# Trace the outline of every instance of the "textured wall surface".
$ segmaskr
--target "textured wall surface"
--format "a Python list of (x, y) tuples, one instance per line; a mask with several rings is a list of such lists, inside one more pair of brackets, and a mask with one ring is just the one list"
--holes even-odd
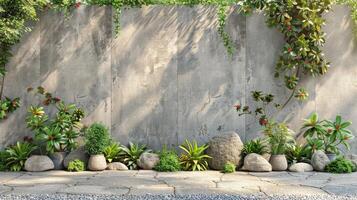
[[(159, 149), (162, 145), (175, 146), (187, 138), (204, 142), (213, 136), (225, 131), (236, 130), (244, 141), (259, 136), (259, 127), (252, 117), (239, 117), (232, 106), (238, 102), (245, 103), (251, 102), (249, 95), (251, 90), (262, 90), (274, 93), (281, 98), (288, 95), (281, 81), (273, 78), (274, 67), (283, 43), (282, 35), (275, 30), (267, 27), (261, 14), (244, 17), (232, 11), (227, 24), (227, 30), (232, 36), (237, 49), (233, 57), (227, 56), (225, 49), (217, 33), (216, 11), (214, 7), (148, 7), (125, 10), (122, 16), (122, 29), (119, 36), (115, 37), (112, 32), (112, 12), (110, 8), (82, 7), (73, 12), (71, 17), (67, 20), (59, 13), (51, 11), (43, 13), (40, 20), (33, 24), (33, 31), (24, 37), (19, 45), (14, 48), (14, 56), (9, 64), (9, 72), (6, 78), (5, 94), (12, 97), (21, 96), (23, 106), (0, 125), (0, 143), (3, 147), (26, 135), (32, 134), (26, 127), (24, 119), (29, 105), (38, 103), (37, 99), (26, 93), (26, 88), (30, 86), (35, 87), (41, 85), (69, 102), (77, 103), (85, 109), (88, 115), (84, 122), (101, 121), (110, 127), (113, 137), (125, 144), (129, 141), (144, 143), (155, 149)], [(310, 91), (310, 100), (304, 103), (292, 102), (277, 118), (288, 121), (291, 128), (298, 132), (302, 119), (314, 111), (318, 111), (322, 117), (331, 118), (340, 113), (347, 119), (354, 121), (357, 116), (357, 106), (354, 100), (357, 95), (357, 47), (352, 35), (352, 25), (348, 9), (344, 7), (335, 7), (333, 12), (326, 15), (327, 22), (327, 43), (324, 50), (332, 65), (330, 73), (319, 80), (305, 79), (304, 83)], [(357, 132), (357, 120), (351, 129)], [(357, 153), (357, 141), (353, 146), (353, 151)]]

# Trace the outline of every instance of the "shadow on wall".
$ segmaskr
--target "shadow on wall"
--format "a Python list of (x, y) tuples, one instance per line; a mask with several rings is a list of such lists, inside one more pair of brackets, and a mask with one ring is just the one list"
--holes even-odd
[[(217, 32), (216, 8), (210, 7), (196, 6), (192, 8), (186, 7), (144, 7), (140, 9), (125, 10), (122, 16), (122, 30), (116, 39), (112, 33), (112, 8), (87, 7), (83, 6), (75, 11), (69, 19), (65, 20), (62, 14), (51, 11), (44, 12), (39, 23), (35, 24), (34, 31), (27, 35), (14, 50), (15, 54), (9, 66), (10, 70), (7, 79), (5, 91), (8, 96), (21, 96), (24, 105), (6, 121), (1, 123), (0, 144), (7, 145), (30, 133), (27, 129), (24, 121), (27, 107), (37, 101), (25, 93), (27, 87), (42, 85), (50, 91), (66, 100), (84, 107), (88, 115), (84, 123), (100, 121), (111, 127), (113, 137), (125, 145), (129, 141), (144, 143), (155, 149), (159, 149), (165, 144), (173, 148), (187, 138), (205, 142), (211, 137), (226, 131), (237, 131), (244, 140), (259, 136), (259, 127), (252, 125), (256, 122), (250, 117), (238, 117), (232, 105), (239, 102), (243, 104), (250, 101), (248, 97), (250, 90), (262, 88), (277, 91), (280, 97), (288, 94), (281, 89), (281, 83), (273, 79), (273, 68), (282, 44), (281, 36), (274, 30), (266, 28), (262, 16), (255, 15), (248, 19), (235, 13), (232, 9), (226, 29), (232, 36), (237, 49), (233, 58), (229, 57)], [(328, 42), (326, 46), (328, 57), (336, 56), (333, 65), (343, 65), (347, 62), (351, 64), (351, 72), (356, 53), (355, 47), (349, 47), (347, 54), (344, 45), (351, 41), (346, 39), (338, 46), (333, 47), (340, 49), (337, 57), (332, 47), (333, 43), (349, 32), (338, 29), (332, 29), (339, 21), (333, 21), (328, 27)], [(309, 89), (312, 93), (310, 101), (306, 104), (292, 103), (282, 115), (294, 113), (289, 120), (291, 127), (300, 127), (301, 119), (320, 106), (315, 104), (321, 101), (322, 89), (314, 81), (306, 80)], [(346, 15), (344, 8), (337, 8), (330, 18), (336, 20)], [(334, 78), (329, 75), (320, 82), (325, 85)], [(353, 105), (353, 95), (342, 94), (351, 100), (348, 105)]]
[[(244, 73), (239, 72), (238, 67), (244, 72), (244, 49), (240, 47), (232, 62), (228, 57), (216, 30), (216, 11), (214, 7), (196, 7), (192, 8), (180, 7), (146, 7), (142, 9), (132, 9), (124, 13), (122, 22), (123, 26), (120, 36), (113, 42), (112, 57), (112, 74), (113, 78), (112, 99), (112, 132), (116, 138), (125, 143), (130, 140), (148, 144), (152, 147), (158, 149), (164, 144), (176, 146), (186, 138), (194, 138), (201, 141), (206, 141), (208, 137), (226, 130), (235, 130), (242, 126), (236, 115), (232, 106), (242, 93), (244, 83), (238, 83), (239, 77), (243, 78)], [(236, 41), (243, 47), (244, 20), (236, 20), (234, 26), (229, 26), (231, 31), (235, 31)]]

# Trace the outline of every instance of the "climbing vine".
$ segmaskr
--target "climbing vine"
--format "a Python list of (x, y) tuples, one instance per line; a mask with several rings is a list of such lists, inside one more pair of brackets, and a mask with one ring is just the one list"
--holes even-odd
[[(275, 67), (275, 76), (283, 78), (286, 88), (291, 92), (286, 101), (279, 104), (274, 102), (274, 107), (280, 109), (284, 108), (293, 97), (303, 100), (308, 97), (308, 93), (302, 86), (300, 82), (303, 76), (308, 75), (315, 77), (326, 74), (330, 64), (327, 62), (321, 49), (325, 42), (324, 33), (321, 27), (326, 23), (322, 15), (329, 11), (334, 3), (346, 4), (352, 8), (352, 18), (357, 25), (357, 0), (28, 0), (24, 1), (0, 0), (0, 76), (5, 77), (6, 66), (11, 56), (11, 47), (18, 42), (23, 34), (31, 30), (25, 25), (25, 21), (37, 19), (36, 11), (41, 10), (43, 7), (47, 7), (62, 11), (68, 16), (72, 10), (84, 5), (112, 6), (114, 10), (114, 17), (115, 31), (116, 35), (120, 34), (120, 17), (123, 9), (148, 5), (183, 5), (187, 6), (200, 5), (213, 5), (217, 7), (218, 23), (217, 31), (221, 37), (224, 45), (229, 55), (233, 55), (235, 48), (230, 36), (225, 30), (228, 10), (233, 6), (238, 6), (238, 11), (245, 14), (249, 14), (256, 10), (262, 11), (267, 18), (266, 22), (268, 26), (278, 29), (284, 36), (285, 42), (279, 58)], [(269, 97), (265, 103), (270, 103), (274, 96), (270, 94), (264, 94), (258, 91), (253, 91), (252, 94), (261, 94), (265, 97)], [(243, 113), (253, 113), (248, 106), (244, 106), (245, 110)], [(258, 106), (258, 111), (262, 108)], [(3, 96), (1, 91), (0, 98)]]

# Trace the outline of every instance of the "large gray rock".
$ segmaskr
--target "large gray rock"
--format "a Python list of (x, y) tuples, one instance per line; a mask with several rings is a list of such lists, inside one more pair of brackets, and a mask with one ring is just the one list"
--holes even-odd
[(326, 165), (330, 163), (330, 159), (328, 157), (323, 151), (319, 150), (312, 155), (311, 160), (311, 165), (313, 166), (314, 170), (319, 171), (324, 171)]
[(67, 152), (54, 152), (53, 154), (49, 155), (49, 156), (53, 162), (54, 164), (54, 169), (56, 170), (60, 170), (64, 169), (64, 167), (63, 163), (65, 158), (67, 154)]
[(54, 169), (54, 164), (52, 160), (47, 156), (39, 155), (34, 155), (32, 156), (26, 160), (24, 169), (27, 171), (34, 172), (38, 172), (45, 171), (49, 170)]
[(88, 169), (92, 171), (101, 171), (106, 169), (107, 167), (106, 159), (105, 158), (103, 154), (98, 154), (100, 155), (91, 155), (88, 161)]
[(144, 153), (142, 154), (141, 154), (140, 158), (139, 158), (137, 163), (140, 168), (146, 170), (151, 170), (158, 164), (160, 160), (159, 155), (158, 155), (154, 153)]
[(124, 164), (120, 162), (112, 162), (114, 163), (109, 163), (107, 167), (108, 170), (116, 170), (123, 171), (128, 170), (128, 167)]
[(69, 163), (70, 162), (77, 159), (82, 161), (87, 165), (89, 157), (89, 156), (85, 151), (84, 146), (82, 146), (77, 149), (69, 153), (65, 158), (63, 162), (64, 167), (67, 168)]
[(244, 159), (244, 164), (243, 169), (248, 171), (257, 172), (268, 172), (272, 171), (272, 167), (271, 165), (265, 158), (258, 154), (252, 153), (253, 154), (248, 154)]
[(238, 134), (232, 131), (233, 132), (227, 132), (220, 135), (212, 138), (209, 143), (209, 147), (207, 150), (207, 154), (213, 158), (208, 160), (208, 161), (210, 168), (217, 170), (222, 170), (224, 166), (227, 162), (230, 162), (236, 165), (236, 166), (240, 166), (241, 162), (241, 153), (243, 148), (243, 144)]
[(294, 172), (309, 172), (313, 171), (313, 166), (307, 163), (296, 163), (294, 164), (289, 167), (289, 171)]

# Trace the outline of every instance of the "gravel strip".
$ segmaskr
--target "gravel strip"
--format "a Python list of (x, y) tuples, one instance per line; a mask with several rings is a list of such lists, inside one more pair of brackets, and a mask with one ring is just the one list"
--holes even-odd
[(237, 195), (185, 195), (179, 196), (167, 195), (169, 196), (161, 195), (132, 196), (130, 195), (87, 195), (82, 195), (58, 194), (44, 195), (0, 195), (0, 200), (18, 200), (22, 199), (31, 200), (95, 200), (99, 199), (104, 200), (274, 200), (323, 200), (357, 200), (357, 196), (338, 196), (330, 195), (308, 196), (290, 196), (292, 195), (284, 196), (271, 196)]

